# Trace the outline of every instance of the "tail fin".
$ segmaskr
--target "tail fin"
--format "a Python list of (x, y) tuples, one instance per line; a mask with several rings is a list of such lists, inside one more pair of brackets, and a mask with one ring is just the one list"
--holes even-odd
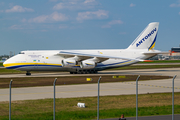
[(140, 34), (127, 49), (146, 49), (150, 50), (154, 48), (155, 46), (156, 39), (159, 25), (159, 22), (153, 22), (149, 24)]

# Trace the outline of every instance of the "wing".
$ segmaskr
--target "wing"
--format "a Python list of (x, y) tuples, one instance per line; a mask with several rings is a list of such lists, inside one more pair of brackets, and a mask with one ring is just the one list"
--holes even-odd
[(100, 53), (87, 53), (76, 51), (77, 52), (69, 51), (61, 51), (57, 54), (60, 55), (62, 57), (67, 58), (76, 57), (80, 58), (81, 61), (86, 59), (90, 59), (93, 58), (99, 62), (100, 62), (110, 59), (117, 59), (130, 60), (141, 61), (145, 61), (141, 59), (135, 59), (122, 57), (118, 57), (114, 56), (104, 55)]

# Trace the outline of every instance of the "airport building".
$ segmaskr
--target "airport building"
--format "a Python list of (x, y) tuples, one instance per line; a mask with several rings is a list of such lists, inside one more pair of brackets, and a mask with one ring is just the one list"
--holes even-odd
[(172, 49), (171, 47), (170, 54), (171, 55), (169, 55), (172, 60), (174, 60), (172, 59), (176, 60), (180, 59), (180, 47), (173, 47)]
[(152, 60), (180, 60), (180, 47), (172, 47), (170, 51), (169, 49), (169, 53), (165, 54), (160, 54), (152, 58), (149, 59)]
[(180, 53), (180, 47), (173, 47), (172, 49), (171, 47), (171, 52), (178, 53)]

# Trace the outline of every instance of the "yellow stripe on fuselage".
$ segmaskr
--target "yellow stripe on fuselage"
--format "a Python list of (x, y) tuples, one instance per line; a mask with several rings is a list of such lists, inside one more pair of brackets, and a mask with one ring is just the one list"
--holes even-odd
[(58, 64), (44, 63), (7, 63), (9, 64), (4, 64), (3, 63), (4, 67), (9, 67), (23, 65), (51, 65), (62, 66), (62, 64)]

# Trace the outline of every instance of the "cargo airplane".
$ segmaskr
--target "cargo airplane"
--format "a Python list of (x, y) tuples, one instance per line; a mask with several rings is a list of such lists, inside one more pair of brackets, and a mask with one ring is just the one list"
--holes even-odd
[(107, 69), (120, 67), (130, 65), (136, 63), (140, 61), (145, 61), (145, 60), (163, 52), (156, 50), (154, 50), (154, 49), (156, 41), (159, 24), (158, 22), (153, 22), (149, 24), (132, 43), (128, 48), (124, 49), (109, 49), (87, 50), (46, 50), (40, 51), (42, 50), (34, 51), (21, 51), (19, 54), (12, 57), (4, 62), (4, 67), (8, 69), (14, 69), (23, 71), (27, 71), (26, 75), (31, 75), (30, 71), (69, 71), (71, 75), (72, 74), (98, 73), (96, 72), (99, 71)]

